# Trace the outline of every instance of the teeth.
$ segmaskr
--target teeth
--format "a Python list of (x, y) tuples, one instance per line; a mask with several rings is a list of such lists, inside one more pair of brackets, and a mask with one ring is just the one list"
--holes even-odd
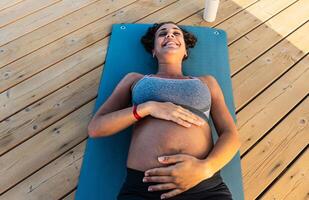
[(175, 42), (169, 42), (165, 45), (175, 44), (176, 46)]
[(169, 42), (164, 45), (165, 46), (174, 45), (179, 46), (174, 42)]

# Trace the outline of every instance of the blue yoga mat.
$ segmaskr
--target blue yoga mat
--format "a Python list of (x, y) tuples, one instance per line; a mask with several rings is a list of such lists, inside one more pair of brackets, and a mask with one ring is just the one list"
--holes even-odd
[[(131, 138), (132, 126), (110, 137), (94, 138), (89, 138), (87, 142), (76, 194), (76, 200), (115, 200), (126, 175), (126, 163), (129, 146)], [(96, 104), (93, 112), (94, 114), (110, 95), (121, 79), (129, 72), (137, 72), (143, 74), (157, 73), (157, 64), (150, 54), (145, 51), (140, 41), (141, 36), (145, 33), (147, 29), (152, 24), (114, 24), (112, 28), (112, 34), (110, 40), (104, 68), (102, 74)], [(226, 33), (222, 30), (204, 27), (181, 26), (196, 35), (198, 39), (196, 46), (190, 50), (189, 58), (183, 62), (183, 74), (194, 76), (211, 75), (215, 77), (220, 85), (223, 92), (227, 106), (235, 122), (236, 120), (228, 59), (228, 53)], [(239, 151), (234, 157), (221, 171), (222, 176), (232, 193), (234, 200), (244, 200)], [(214, 142), (218, 137), (212, 119), (210, 117), (210, 121)]]

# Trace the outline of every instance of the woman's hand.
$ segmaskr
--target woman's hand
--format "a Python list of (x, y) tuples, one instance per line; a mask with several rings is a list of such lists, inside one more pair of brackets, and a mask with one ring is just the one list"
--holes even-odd
[(202, 126), (205, 122), (202, 118), (188, 110), (182, 107), (177, 105), (170, 102), (159, 102), (153, 101), (151, 102), (150, 111), (150, 115), (157, 118), (173, 121), (185, 127), (191, 127), (191, 124), (194, 124), (198, 126)]
[(175, 164), (170, 166), (157, 168), (152, 169), (145, 171), (145, 176), (142, 182), (159, 182), (162, 184), (153, 185), (149, 186), (148, 190), (151, 191), (165, 190), (174, 189), (168, 192), (161, 195), (161, 199), (166, 199), (177, 195), (193, 187), (199, 183), (203, 180), (213, 176), (213, 173), (210, 167), (206, 166), (204, 161), (198, 159), (193, 156), (184, 154), (176, 154), (178, 155), (164, 156), (162, 161), (159, 159), (160, 162), (166, 164)]

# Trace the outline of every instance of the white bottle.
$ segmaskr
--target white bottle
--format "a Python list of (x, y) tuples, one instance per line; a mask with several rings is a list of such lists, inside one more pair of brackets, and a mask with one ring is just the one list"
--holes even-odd
[(211, 22), (215, 21), (216, 16), (219, 4), (219, 0), (205, 0), (205, 7), (203, 15), (203, 19), (207, 21), (207, 22)]

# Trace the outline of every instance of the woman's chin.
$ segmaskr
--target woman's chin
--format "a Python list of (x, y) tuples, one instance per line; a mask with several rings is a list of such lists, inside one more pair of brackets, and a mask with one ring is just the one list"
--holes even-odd
[(181, 58), (183, 57), (183, 53), (180, 53), (179, 50), (170, 48), (171, 49), (168, 49), (163, 52), (162, 53), (162, 58), (166, 58), (177, 57)]
[(171, 52), (175, 53), (177, 53), (175, 52), (180, 53), (180, 49), (178, 48), (170, 47), (168, 48), (164, 48), (162, 52), (165, 53)]

